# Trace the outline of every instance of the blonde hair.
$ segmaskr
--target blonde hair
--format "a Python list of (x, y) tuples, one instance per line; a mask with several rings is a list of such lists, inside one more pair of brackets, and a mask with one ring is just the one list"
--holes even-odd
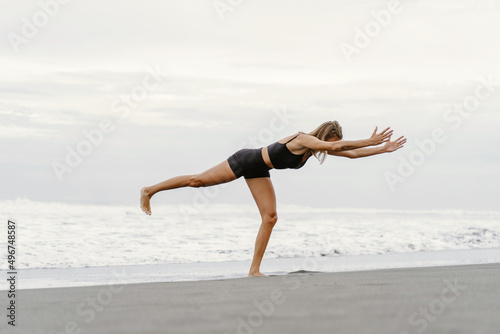
[[(325, 141), (335, 136), (342, 140), (343, 137), (342, 128), (337, 121), (328, 121), (323, 123), (318, 127), (314, 130), (307, 134), (314, 136), (320, 140)], [(327, 154), (327, 150), (311, 150), (312, 154), (317, 158), (321, 165), (326, 158)]]

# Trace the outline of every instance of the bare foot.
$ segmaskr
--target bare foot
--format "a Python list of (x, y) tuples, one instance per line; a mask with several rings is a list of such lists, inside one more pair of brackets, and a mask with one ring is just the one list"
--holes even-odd
[(249, 272), (248, 277), (266, 276), (268, 276), (268, 275), (263, 274), (258, 271), (256, 272)]
[(147, 191), (147, 187), (145, 187), (141, 189), (140, 206), (143, 212), (144, 212), (149, 215), (151, 215), (150, 199), (151, 197), (148, 190)]

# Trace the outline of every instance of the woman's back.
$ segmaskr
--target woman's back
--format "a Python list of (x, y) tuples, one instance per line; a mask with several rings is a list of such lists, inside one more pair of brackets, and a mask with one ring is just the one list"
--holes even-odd
[(285, 143), (276, 142), (268, 146), (268, 152), (271, 162), (275, 169), (284, 169), (288, 168), (297, 169), (302, 167), (310, 156), (308, 156), (304, 160), (304, 156), (309, 153), (307, 152), (301, 155), (293, 154), (287, 146), (287, 144), (301, 134), (299, 132)]

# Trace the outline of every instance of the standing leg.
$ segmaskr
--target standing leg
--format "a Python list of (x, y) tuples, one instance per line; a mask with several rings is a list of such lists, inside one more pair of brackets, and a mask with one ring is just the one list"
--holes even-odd
[(146, 214), (151, 215), (150, 200), (152, 196), (158, 192), (166, 190), (184, 187), (202, 187), (211, 186), (228, 182), (236, 179), (236, 177), (229, 165), (227, 160), (211, 168), (200, 174), (177, 176), (164, 181), (152, 186), (142, 188), (141, 193), (140, 204), (141, 208)]
[(262, 221), (256, 240), (253, 260), (249, 272), (248, 276), (267, 276), (260, 272), (260, 265), (273, 228), (277, 221), (276, 204), (276, 199), (274, 189), (270, 178), (264, 177), (262, 178), (247, 179), (246, 181), (249, 187), (253, 197), (258, 207), (262, 220)]

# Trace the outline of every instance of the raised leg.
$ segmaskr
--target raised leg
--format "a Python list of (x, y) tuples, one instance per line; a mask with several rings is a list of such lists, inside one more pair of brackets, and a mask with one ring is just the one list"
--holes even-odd
[(262, 220), (262, 221), (256, 240), (253, 260), (249, 272), (248, 276), (267, 276), (260, 272), (260, 265), (273, 228), (277, 221), (276, 200), (274, 189), (270, 178), (265, 177), (261, 178), (247, 179), (246, 181), (249, 187), (253, 197), (258, 207)]
[(151, 215), (150, 199), (155, 194), (161, 191), (184, 187), (205, 187), (225, 183), (236, 179), (235, 175), (231, 169), (227, 160), (211, 168), (200, 174), (189, 175), (185, 175), (174, 177), (149, 187), (145, 187), (141, 189), (140, 207), (146, 214)]

